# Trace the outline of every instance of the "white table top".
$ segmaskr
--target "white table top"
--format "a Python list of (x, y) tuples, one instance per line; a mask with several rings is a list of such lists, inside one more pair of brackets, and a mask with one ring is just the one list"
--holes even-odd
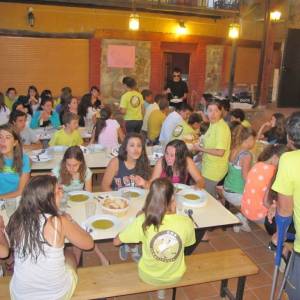
[[(92, 169), (105, 169), (112, 158), (113, 156), (104, 149), (98, 152), (92, 152), (84, 153), (85, 160), (88, 167)], [(55, 166), (59, 165), (61, 161), (63, 156), (63, 152), (54, 152), (51, 154), (54, 158), (50, 160), (45, 162), (32, 162), (31, 166), (31, 170), (34, 171), (51, 171)], [(148, 154), (152, 154), (152, 147), (147, 147), (147, 152)], [(150, 165), (155, 165), (156, 160), (150, 160)], [(32, 154), (32, 151), (26, 151), (29, 156)], [(37, 150), (32, 150), (35, 151)]]
[[(207, 193), (208, 200), (206, 206), (199, 208), (193, 208), (193, 217), (200, 229), (235, 224), (239, 223), (239, 219), (229, 211), (218, 201)], [(131, 198), (129, 209), (125, 216), (119, 218), (120, 224), (114, 228), (103, 230), (94, 230), (91, 234), (94, 240), (101, 240), (112, 239), (130, 223), (135, 217), (137, 213), (143, 207), (147, 191), (145, 191), (145, 197), (138, 199)], [(68, 201), (67, 213), (69, 213), (78, 224), (82, 224), (86, 220), (85, 203), (75, 203)], [(111, 195), (120, 196), (120, 192), (110, 192), (108, 193), (94, 193), (93, 196), (102, 195)], [(0, 210), (0, 215), (2, 215), (4, 219), (4, 223), (7, 224), (8, 218), (5, 210)], [(96, 214), (103, 214), (100, 204), (97, 200)], [(184, 214), (185, 205), (180, 213), (180, 214)]]

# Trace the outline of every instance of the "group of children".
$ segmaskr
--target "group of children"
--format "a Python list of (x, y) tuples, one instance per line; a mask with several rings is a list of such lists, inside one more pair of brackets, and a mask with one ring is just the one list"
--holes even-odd
[[(7, 199), (22, 195), (20, 203), (5, 229), (0, 217), (0, 257), (5, 258), (9, 255), (8, 240), (14, 259), (14, 272), (10, 286), (13, 299), (70, 299), (76, 285), (76, 267), (79, 259), (74, 249), (64, 249), (64, 238), (68, 239), (77, 249), (89, 250), (94, 248), (102, 264), (109, 263), (89, 234), (73, 221), (71, 216), (60, 211), (60, 203), (66, 192), (81, 190), (92, 191), (92, 174), (85, 162), (84, 156), (79, 146), (83, 141), (78, 131), (78, 126), (90, 119), (93, 125), (91, 143), (100, 143), (110, 149), (121, 143), (117, 157), (112, 158), (107, 167), (100, 185), (101, 190), (106, 192), (130, 186), (137, 186), (149, 190), (143, 209), (132, 223), (114, 239), (114, 245), (119, 246), (125, 243), (142, 243), (142, 255), (139, 261), (139, 274), (142, 280), (148, 283), (162, 286), (178, 281), (185, 271), (184, 248), (191, 248), (190, 254), (204, 237), (197, 235), (189, 218), (176, 215), (176, 204), (173, 184), (180, 183), (206, 189), (213, 196), (219, 195), (221, 200), (232, 204), (237, 210), (242, 225), (236, 226), (235, 231), (243, 230), (250, 231), (248, 220), (260, 223), (271, 223), (277, 196), (270, 192), (280, 157), (290, 147), (281, 114), (274, 114), (270, 122), (264, 124), (256, 135), (249, 122), (245, 122), (245, 115), (236, 110), (227, 113), (227, 103), (213, 99), (202, 101), (205, 105), (201, 112), (195, 111), (184, 102), (169, 114), (169, 102), (163, 94), (152, 98), (152, 93), (146, 90), (141, 94), (137, 91), (135, 80), (126, 76), (123, 81), (127, 90), (122, 97), (118, 113), (123, 113), (127, 135), (113, 116), (111, 109), (102, 105), (99, 90), (95, 87), (77, 106), (69, 90), (62, 90), (60, 110), (64, 127), (56, 131), (49, 145), (65, 145), (69, 147), (65, 152), (62, 161), (52, 171), (52, 176), (38, 176), (30, 179), (30, 159), (23, 151), (24, 130), (28, 113), (16, 109), (11, 112), (8, 123), (0, 126), (0, 198)], [(60, 124), (60, 115), (53, 110), (53, 101), (48, 94), (41, 100), (28, 98), (31, 107), (38, 109), (33, 114), (30, 124), (37, 127)], [(151, 171), (146, 149), (146, 143), (152, 144), (160, 143), (164, 146), (164, 152)], [(260, 154), (256, 163), (252, 151), (257, 139), (264, 139), (270, 143)], [(200, 142), (188, 147), (198, 134)], [(120, 247), (120, 253), (131, 249)], [(39, 103), (42, 110), (38, 110)]]

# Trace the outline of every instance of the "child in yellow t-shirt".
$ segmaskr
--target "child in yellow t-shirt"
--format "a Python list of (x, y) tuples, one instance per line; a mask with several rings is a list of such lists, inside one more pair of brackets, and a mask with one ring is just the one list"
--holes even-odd
[(174, 283), (180, 280), (186, 269), (184, 257), (184, 248), (195, 243), (195, 233), (193, 224), (188, 217), (176, 214), (176, 203), (174, 195), (174, 188), (171, 182), (166, 178), (159, 178), (152, 182), (142, 213), (114, 239), (114, 245), (119, 246), (123, 243), (142, 243), (142, 256), (138, 263), (139, 275), (144, 282), (155, 285), (165, 285)]
[(61, 129), (55, 132), (49, 143), (50, 146), (62, 145), (63, 146), (69, 146), (67, 147), (80, 145), (84, 142), (78, 130), (79, 122), (79, 116), (73, 113), (69, 112), (64, 115), (63, 120), (64, 128)]

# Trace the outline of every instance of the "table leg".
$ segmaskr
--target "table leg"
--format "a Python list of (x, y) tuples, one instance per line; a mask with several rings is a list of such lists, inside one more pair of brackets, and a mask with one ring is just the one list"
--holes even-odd
[(242, 300), (243, 298), (244, 289), (246, 280), (246, 278), (244, 275), (243, 277), (239, 277), (238, 282), (238, 284), (236, 294), (236, 300)]
[(172, 300), (175, 300), (176, 298), (176, 290), (177, 292), (176, 288), (173, 288), (172, 296)]

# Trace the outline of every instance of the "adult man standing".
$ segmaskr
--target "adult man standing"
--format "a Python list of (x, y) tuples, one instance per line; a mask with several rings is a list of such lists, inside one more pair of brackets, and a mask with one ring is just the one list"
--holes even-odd
[(180, 103), (185, 102), (186, 102), (187, 97), (188, 89), (186, 82), (182, 80), (181, 75), (181, 70), (178, 68), (174, 68), (172, 75), (172, 80), (168, 81), (165, 89), (165, 93), (168, 95), (168, 99), (170, 102), (170, 106), (178, 107)]
[(285, 153), (280, 158), (277, 175), (274, 183), (272, 189), (278, 193), (277, 213), (277, 217), (286, 223), (287, 221), (290, 222), (293, 216), (296, 233), (294, 247), (295, 254), (291, 263), (286, 284), (286, 291), (290, 300), (299, 300), (300, 290), (300, 178), (299, 174), (300, 160), (300, 112), (294, 112), (289, 118), (287, 122), (287, 133), (288, 143), (293, 150), (293, 151)]

